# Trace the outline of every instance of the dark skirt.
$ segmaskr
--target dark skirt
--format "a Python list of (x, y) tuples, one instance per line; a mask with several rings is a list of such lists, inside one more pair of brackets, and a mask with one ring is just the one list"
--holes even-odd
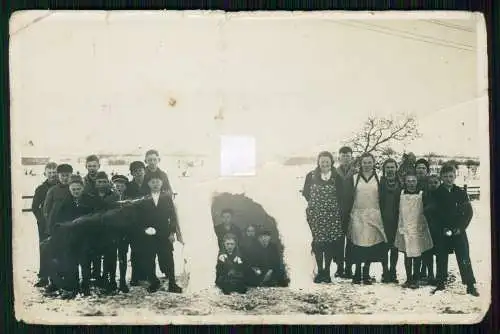
[(383, 262), (387, 256), (388, 247), (386, 243), (383, 242), (369, 247), (358, 246), (351, 243), (351, 251), (350, 258), (353, 263), (370, 262)]

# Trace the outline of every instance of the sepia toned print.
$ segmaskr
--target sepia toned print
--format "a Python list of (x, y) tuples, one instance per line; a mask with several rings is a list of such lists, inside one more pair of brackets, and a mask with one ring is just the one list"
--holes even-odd
[(16, 317), (28, 323), (58, 324), (275, 323), (284, 324), (471, 323), (480, 321), (489, 307), (491, 291), (490, 216), (486, 33), (482, 15), (470, 13), (396, 13), (276, 12), (272, 13), (176, 12), (26, 12), (15, 13), (10, 22), (10, 52), (13, 206), (13, 262)]

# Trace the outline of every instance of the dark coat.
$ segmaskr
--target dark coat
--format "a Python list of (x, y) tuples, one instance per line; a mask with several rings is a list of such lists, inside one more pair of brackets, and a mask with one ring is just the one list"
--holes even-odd
[(396, 185), (394, 189), (390, 189), (387, 185), (387, 180), (382, 176), (380, 180), (379, 194), (380, 208), (384, 226), (384, 230), (388, 239), (389, 243), (393, 244), (397, 229), (398, 225), (399, 213), (400, 195), (402, 189), (398, 179), (396, 179)]
[(150, 195), (137, 205), (137, 214), (140, 219), (137, 225), (142, 230), (142, 234), (145, 234), (144, 230), (152, 226), (156, 231), (156, 237), (167, 241), (171, 246), (171, 244), (168, 240), (169, 235), (177, 232), (178, 224), (175, 212), (175, 208), (171, 197), (164, 195), (160, 195), (157, 206), (155, 206), (153, 198)]
[(49, 234), (52, 226), (54, 222), (54, 218), (53, 217), (54, 211), (57, 211), (64, 200), (71, 198), (71, 194), (70, 194), (68, 185), (56, 184), (49, 189), (46, 196), (43, 206), (43, 214), (46, 220), (46, 229)]
[(164, 171), (159, 168), (154, 172), (150, 171), (147, 167), (145, 175), (142, 190), (143, 192), (149, 194), (150, 192), (149, 186), (148, 183), (150, 179), (152, 174), (156, 174), (157, 173), (160, 175), (163, 182), (162, 188), (161, 190), (165, 192), (172, 192), (172, 188), (167, 175)]
[(278, 249), (275, 244), (271, 243), (266, 247), (264, 247), (259, 243), (257, 247), (255, 247), (252, 255), (248, 258), (247, 263), (249, 267), (253, 267), (258, 268), (264, 273), (267, 271), (272, 269), (275, 272), (280, 271), (281, 266), (281, 262), (280, 255)]
[(46, 197), (48, 192), (51, 187), (56, 184), (50, 183), (46, 180), (40, 185), (36, 188), (32, 202), (31, 209), (36, 218), (38, 223), (45, 227), (46, 223), (45, 217), (43, 213), (43, 208)]
[[(234, 261), (237, 256), (241, 258), (238, 252), (234, 251), (231, 255), (226, 252), (220, 252), (218, 256), (216, 267), (216, 284), (221, 287), (227, 284), (235, 284), (238, 282), (243, 282), (243, 280), (245, 269), (245, 264), (242, 259), (241, 264)], [(228, 257), (223, 261), (221, 261), (220, 256), (225, 255)]]
[(83, 178), (84, 186), (84, 193), (95, 193), (96, 189), (95, 184), (95, 179), (92, 179), (88, 174)]
[(147, 183), (144, 181), (140, 186), (133, 180), (127, 183), (127, 184), (125, 196), (128, 198), (132, 199), (136, 199), (142, 197), (147, 196), (150, 192), (149, 188), (145, 190), (145, 184), (147, 187)]
[(446, 228), (449, 229), (460, 229), (461, 231), (465, 231), (472, 219), (473, 214), (473, 210), (466, 191), (453, 184), (450, 192), (443, 184), (434, 192), (433, 197), (436, 206), (435, 215), (435, 219), (436, 227), (440, 233)]

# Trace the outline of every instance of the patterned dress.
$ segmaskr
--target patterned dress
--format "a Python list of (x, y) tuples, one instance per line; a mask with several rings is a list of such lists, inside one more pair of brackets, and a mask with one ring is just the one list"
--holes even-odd
[(421, 256), (423, 252), (433, 248), (433, 243), (432, 239), (423, 209), (422, 190), (417, 194), (405, 194), (403, 190), (401, 194), (398, 228), (395, 240), (395, 245), (401, 252), (405, 252), (407, 257), (417, 257)]
[(323, 180), (320, 175), (314, 175), (313, 180), (310, 186), (310, 198), (308, 202), (308, 217), (313, 239), (313, 243), (331, 243), (339, 241), (343, 241), (344, 236), (342, 227), (340, 206), (338, 202), (336, 181), (333, 173), (329, 180)]

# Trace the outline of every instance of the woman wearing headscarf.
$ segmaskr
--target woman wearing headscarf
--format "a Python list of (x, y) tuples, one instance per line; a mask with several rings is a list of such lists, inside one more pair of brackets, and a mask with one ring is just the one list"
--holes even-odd
[(340, 195), (342, 182), (339, 175), (333, 167), (334, 160), (331, 153), (323, 151), (318, 156), (316, 169), (307, 174), (302, 194), (308, 202), (306, 212), (308, 221), (312, 234), (312, 249), (316, 262), (318, 270), (314, 283), (331, 283), (330, 268), (333, 259), (337, 265), (337, 272), (334, 276), (340, 276), (343, 272), (344, 233), (342, 229)]
[[(385, 233), (381, 214), (379, 196), (379, 180), (374, 168), (375, 164), (375, 158), (369, 153), (365, 153), (360, 157), (361, 167), (360, 172), (353, 176), (354, 188), (353, 186), (352, 204), (350, 212), (350, 220), (348, 228), (348, 236), (353, 245), (352, 256), (356, 267), (353, 279), (353, 283), (360, 284), (362, 280), (364, 284), (373, 284), (369, 274), (370, 270), (370, 266), (372, 262), (380, 262), (384, 263), (387, 256), (387, 250), (386, 246), (387, 238)], [(360, 267), (364, 262), (363, 273)]]

